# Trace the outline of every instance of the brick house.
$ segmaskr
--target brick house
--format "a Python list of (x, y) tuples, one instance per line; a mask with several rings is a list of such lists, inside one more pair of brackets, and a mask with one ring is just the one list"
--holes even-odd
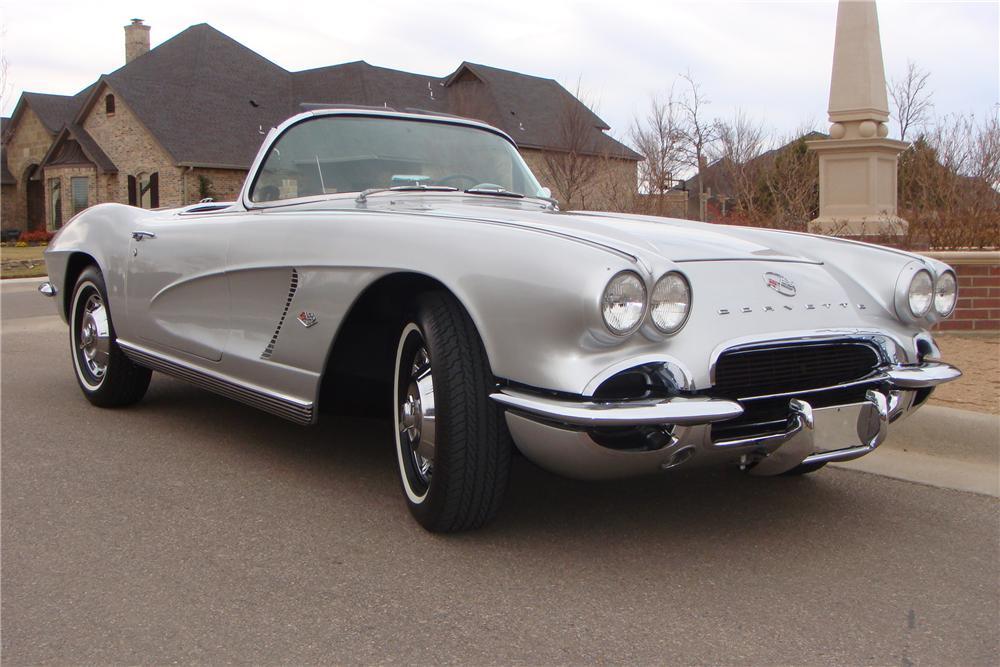
[(205, 23), (192, 26), (150, 51), (149, 27), (136, 18), (126, 27), (126, 64), (72, 96), (23, 92), (10, 118), (2, 120), (2, 225), (4, 229), (57, 229), (75, 213), (95, 203), (118, 202), (149, 208), (190, 204), (207, 197), (223, 200), (235, 198), (266, 130), (301, 110), (301, 104), (348, 104), (441, 112), (474, 117), (502, 128), (517, 141), (526, 160), (544, 178), (545, 153), (567, 151), (559, 123), (568, 108), (585, 116), (588, 136), (578, 152), (609, 161), (611, 176), (634, 190), (637, 154), (604, 133), (610, 127), (555, 81), (466, 62), (443, 79), (377, 67), (361, 61), (296, 72), (285, 70)]

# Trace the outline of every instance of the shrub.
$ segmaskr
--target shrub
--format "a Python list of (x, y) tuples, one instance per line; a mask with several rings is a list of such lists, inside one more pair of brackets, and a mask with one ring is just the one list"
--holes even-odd
[(19, 242), (30, 243), (42, 243), (47, 244), (55, 234), (46, 230), (33, 230), (28, 231), (22, 232), (19, 238)]

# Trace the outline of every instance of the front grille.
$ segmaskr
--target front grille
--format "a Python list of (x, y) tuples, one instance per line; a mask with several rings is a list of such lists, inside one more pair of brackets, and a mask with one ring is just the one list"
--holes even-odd
[(791, 344), (775, 347), (730, 350), (723, 353), (717, 361), (715, 372), (715, 381), (711, 394), (721, 397), (736, 398), (807, 391), (860, 380), (872, 373), (879, 365), (879, 358), (872, 346), (856, 341)]

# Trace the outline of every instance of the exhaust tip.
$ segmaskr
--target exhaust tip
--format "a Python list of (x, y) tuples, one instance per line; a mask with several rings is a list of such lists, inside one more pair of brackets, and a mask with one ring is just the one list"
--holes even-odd
[(692, 446), (688, 446), (680, 449), (673, 453), (669, 460), (661, 464), (661, 470), (667, 470), (677, 467), (691, 459), (695, 455), (696, 449)]

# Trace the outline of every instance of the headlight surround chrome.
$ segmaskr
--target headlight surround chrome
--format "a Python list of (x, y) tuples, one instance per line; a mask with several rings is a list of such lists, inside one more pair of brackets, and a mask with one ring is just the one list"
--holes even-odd
[(940, 274), (935, 282), (933, 303), (935, 312), (942, 318), (950, 316), (953, 312), (957, 303), (958, 286), (956, 274), (952, 271), (948, 270)]
[(934, 281), (929, 271), (923, 269), (916, 272), (911, 279), (907, 291), (907, 305), (912, 316), (916, 318), (922, 318), (926, 316), (932, 307), (935, 294)]
[(654, 287), (650, 299), (650, 319), (657, 330), (662, 333), (668, 335), (674, 334), (684, 326), (690, 312), (691, 298), (691, 291), (689, 283), (681, 273), (671, 271), (660, 278)]
[(637, 330), (642, 323), (647, 307), (647, 294), (645, 284), (639, 275), (631, 271), (622, 271), (611, 278), (604, 290), (601, 300), (601, 315), (607, 329), (617, 336), (626, 336)]

